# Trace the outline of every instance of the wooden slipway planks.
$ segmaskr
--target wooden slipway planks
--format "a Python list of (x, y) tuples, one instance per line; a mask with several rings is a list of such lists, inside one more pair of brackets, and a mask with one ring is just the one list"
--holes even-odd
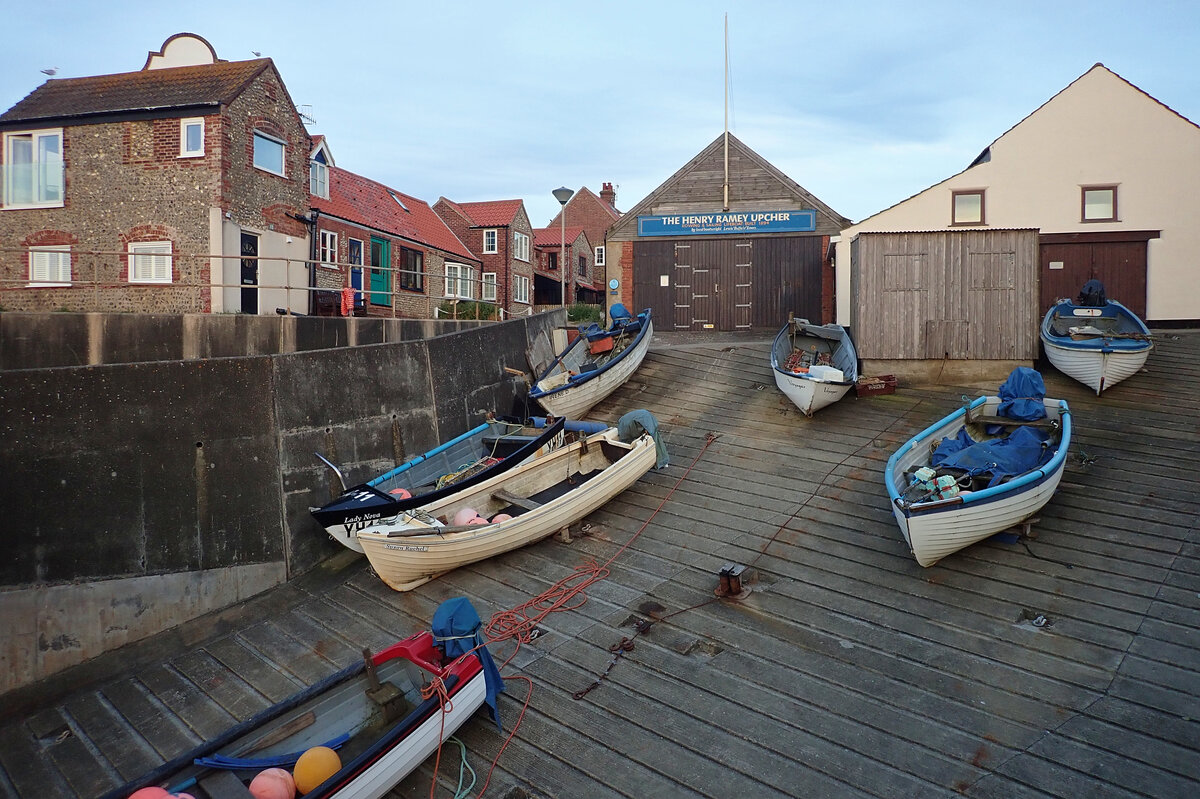
[[(35, 711), (0, 719), (0, 797), (95, 796), (358, 657), (427, 624), (440, 600), (467, 595), (483, 616), (522, 604), (590, 559), (602, 563), (630, 544), (579, 605), (546, 617), (532, 643), (492, 645), (506, 676), (526, 675), (535, 685), (524, 721), (499, 760), (487, 795), (622, 797), (746, 795), (767, 796), (1185, 797), (1200, 794), (1200, 333), (1163, 333), (1145, 371), (1098, 397), (1048, 367), (1043, 371), (1049, 395), (1068, 399), (1076, 422), (1072, 457), (1058, 493), (1040, 514), (1036, 539), (1016, 543), (984, 542), (924, 570), (910, 557), (888, 507), (881, 469), (895, 447), (969, 397), (996, 390), (994, 385), (900, 387), (894, 395), (846, 399), (806, 419), (776, 389), (767, 363), (770, 340), (750, 337), (680, 338), (659, 337), (634, 378), (591, 412), (592, 419), (614, 422), (627, 410), (645, 407), (659, 419), (672, 461), (574, 527), (572, 544), (552, 539), (458, 570), (405, 595), (390, 591), (360, 560), (290, 585), (288, 599), (256, 598), (200, 636), (180, 635), (142, 646), (131, 670), (79, 668), (75, 691), (46, 696)], [(482, 714), (459, 731), (482, 775), (506, 740)], [(725, 562), (751, 565), (757, 577), (741, 602), (714, 598), (718, 571)], [(527, 683), (511, 681), (500, 705), (508, 734), (525, 700)], [(396, 797), (428, 795), (432, 762), (392, 791)], [(631, 636), (635, 644), (582, 700), (572, 698), (613, 664), (612, 645)], [(447, 749), (442, 761), (443, 792), (457, 773), (457, 749)], [(635, 636), (632, 621), (669, 615)]]

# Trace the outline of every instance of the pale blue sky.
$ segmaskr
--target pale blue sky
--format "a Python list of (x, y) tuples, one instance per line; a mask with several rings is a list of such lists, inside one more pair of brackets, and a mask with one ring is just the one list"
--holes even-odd
[(618, 208), (632, 208), (724, 130), (724, 17), (729, 12), (730, 131), (801, 185), (851, 220), (860, 220), (961, 170), (994, 139), (1099, 61), (1192, 121), (1200, 121), (1200, 2), (919, 2), (607, 2), (430, 2), (258, 3), (211, 0), (198, 4), (61, 2), (48, 0), (36, 12), (8, 16), (0, 65), (0, 107), (9, 108), (47, 78), (39, 70), (58, 67), (57, 78), (135, 71), (168, 36), (185, 30), (206, 37), (222, 59), (273, 57), (296, 104), (311, 105), (312, 132), (327, 135), (337, 164), (432, 203), (441, 195), (457, 201), (524, 198), (534, 226), (546, 225), (559, 207), (549, 192), (561, 185), (599, 190), (605, 180), (618, 185)]

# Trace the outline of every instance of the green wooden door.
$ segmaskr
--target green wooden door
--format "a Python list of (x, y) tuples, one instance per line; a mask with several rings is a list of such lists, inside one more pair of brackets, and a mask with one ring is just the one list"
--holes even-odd
[(370, 304), (387, 306), (391, 304), (391, 279), (390, 242), (382, 239), (372, 237), (370, 242), (371, 266), (380, 268), (371, 268), (370, 273)]

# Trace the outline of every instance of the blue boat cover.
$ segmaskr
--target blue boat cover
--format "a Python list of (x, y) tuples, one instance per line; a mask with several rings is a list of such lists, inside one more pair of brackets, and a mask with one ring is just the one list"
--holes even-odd
[(632, 318), (632, 315), (626, 307), (621, 303), (614, 303), (609, 310), (610, 318), (615, 322), (621, 319), (628, 319)]
[(935, 468), (961, 469), (973, 476), (988, 473), (993, 475), (987, 487), (997, 486), (1004, 478), (1022, 474), (1035, 470), (1050, 460), (1054, 452), (1045, 444), (1049, 437), (1049, 431), (1027, 427), (1020, 427), (1007, 437), (975, 442), (964, 429), (960, 429), (956, 437), (943, 439), (932, 454), (930, 464)]
[(657, 420), (651, 413), (643, 409), (638, 409), (628, 412), (618, 419), (617, 431), (619, 439), (627, 443), (631, 443), (644, 432), (654, 439), (656, 447), (656, 469), (665, 469), (669, 464), (668, 454), (659, 433)]
[(998, 415), (1009, 418), (1024, 421), (1034, 421), (1045, 417), (1046, 413), (1043, 401), (1045, 397), (1045, 388), (1042, 376), (1034, 369), (1027, 367), (1016, 367), (999, 389), (998, 396), (1002, 400), (997, 410)]
[(482, 637), (482, 623), (476, 611), (467, 598), (457, 597), (445, 601), (437, 608), (432, 619), (431, 630), (436, 643), (443, 645), (447, 658), (454, 658), (473, 650), (480, 661), (485, 677), (486, 700), (497, 726), (502, 730), (497, 704), (497, 695), (505, 689), (499, 671)]

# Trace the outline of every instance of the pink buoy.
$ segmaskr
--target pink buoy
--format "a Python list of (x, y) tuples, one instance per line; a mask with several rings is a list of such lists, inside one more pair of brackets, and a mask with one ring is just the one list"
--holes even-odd
[(489, 523), (487, 519), (478, 515), (468, 521), (466, 525), (485, 525)]
[(412, 497), (411, 493), (406, 489), (402, 487), (391, 489), (388, 493), (395, 496), (399, 499), (407, 499)]
[(506, 513), (498, 513), (490, 519), (493, 523), (497, 523), (507, 521), (512, 519), (512, 516)]
[(127, 799), (165, 799), (171, 795), (163, 788), (156, 786), (150, 786), (137, 790), (131, 794)]
[(453, 525), (464, 525), (469, 524), (471, 520), (478, 517), (478, 512), (472, 508), (461, 508), (455, 515), (453, 521)]
[(249, 786), (249, 792), (256, 799), (294, 799), (296, 794), (296, 786), (292, 774), (283, 768), (270, 768), (261, 772), (254, 777)]

